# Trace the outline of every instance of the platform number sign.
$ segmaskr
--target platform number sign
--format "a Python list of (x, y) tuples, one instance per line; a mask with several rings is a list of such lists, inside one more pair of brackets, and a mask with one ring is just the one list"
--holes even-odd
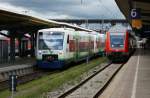
[(140, 9), (139, 8), (137, 9), (132, 9), (131, 12), (131, 18), (134, 19), (140, 19), (141, 17)]

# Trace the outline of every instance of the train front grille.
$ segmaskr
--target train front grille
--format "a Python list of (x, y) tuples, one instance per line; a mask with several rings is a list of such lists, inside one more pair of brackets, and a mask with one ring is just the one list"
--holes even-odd
[(58, 60), (58, 55), (43, 55), (42, 58), (42, 60), (47, 61), (51, 61)]

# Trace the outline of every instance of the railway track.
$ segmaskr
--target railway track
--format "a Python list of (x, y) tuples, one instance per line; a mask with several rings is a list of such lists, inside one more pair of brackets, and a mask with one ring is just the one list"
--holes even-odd
[[(115, 64), (110, 64), (112, 63), (108, 64), (93, 74), (83, 81), (81, 82), (77, 85), (65, 92), (59, 96), (57, 97), (60, 98), (79, 98), (77, 97), (83, 98), (82, 94), (80, 97), (79, 95), (78, 97), (79, 93), (74, 93), (77, 92), (82, 92), (83, 95), (84, 93), (85, 95), (84, 90), (87, 89), (84, 85), (86, 84), (95, 77), (102, 72), (107, 69), (107, 71), (109, 67), (114, 65)], [(90, 96), (86, 97), (88, 96), (85, 97), (84, 95), (84, 98), (98, 98), (98, 97), (105, 89), (117, 73), (122, 67), (124, 64), (119, 64), (119, 66), (117, 65), (115, 69), (115, 71), (113, 71), (113, 73), (109, 76), (109, 80), (108, 78), (107, 81), (102, 85), (104, 86), (100, 87), (101, 88), (97, 90), (92, 96), (93, 97)], [(83, 88), (83, 90), (80, 89)], [(90, 89), (91, 91), (93, 90), (91, 89)], [(68, 97), (71, 96), (72, 95), (72, 97)]]
[[(17, 79), (17, 85), (23, 84), (33, 80), (36, 79), (37, 79), (45, 75), (56, 73), (56, 71), (48, 72), (47, 70), (46, 72), (41, 70), (37, 70), (33, 72), (32, 73), (21, 76), (18, 76)], [(2, 80), (4, 81), (0, 81), (0, 91), (4, 90), (5, 89), (9, 88), (9, 80)]]

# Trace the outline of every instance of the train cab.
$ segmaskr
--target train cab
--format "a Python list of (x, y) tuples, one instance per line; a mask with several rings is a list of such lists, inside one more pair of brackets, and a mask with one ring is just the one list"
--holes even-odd
[(108, 58), (112, 61), (126, 61), (128, 58), (133, 47), (130, 46), (133, 45), (131, 42), (133, 40), (133, 36), (132, 38), (131, 35), (128, 31), (126, 27), (118, 25), (117, 25), (113, 27), (106, 33), (106, 38), (105, 51)]

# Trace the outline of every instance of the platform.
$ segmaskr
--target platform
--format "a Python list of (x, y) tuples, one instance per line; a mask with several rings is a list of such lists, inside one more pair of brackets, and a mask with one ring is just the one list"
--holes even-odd
[(22, 58), (18, 57), (17, 57), (15, 61), (11, 62), (11, 61), (6, 62), (8, 63), (0, 63), (0, 68), (13, 66), (18, 65), (31, 64), (35, 63), (35, 58), (27, 57)]
[(150, 51), (142, 49), (137, 51), (136, 52), (122, 68), (112, 81), (110, 84), (99, 98), (150, 98)]
[(0, 64), (0, 81), (8, 79), (9, 75), (10, 75), (14, 74), (19, 76), (33, 72), (33, 67), (35, 64), (35, 59), (33, 58), (28, 57), (24, 58), (17, 58), (16, 61), (12, 62), (4, 63), (5, 64)]

